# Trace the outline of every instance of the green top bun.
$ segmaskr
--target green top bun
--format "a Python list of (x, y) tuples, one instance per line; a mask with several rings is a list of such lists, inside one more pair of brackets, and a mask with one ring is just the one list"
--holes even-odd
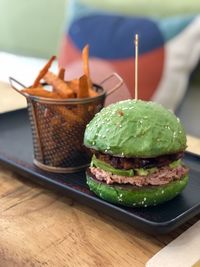
[(84, 137), (84, 144), (88, 147), (107, 154), (122, 157), (135, 157), (146, 158), (175, 153), (186, 150), (186, 136), (183, 128), (178, 118), (174, 114), (157, 103), (138, 100), (125, 100), (111, 105), (103, 109), (97, 114), (95, 116), (87, 126)]

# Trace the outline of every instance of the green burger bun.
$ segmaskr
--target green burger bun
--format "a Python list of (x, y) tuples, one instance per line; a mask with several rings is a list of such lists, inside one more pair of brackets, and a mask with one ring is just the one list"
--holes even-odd
[[(87, 171), (86, 175), (87, 183), (91, 191), (101, 198), (112, 203), (118, 204), (131, 207), (145, 207), (159, 204), (169, 200), (177, 196), (186, 186), (188, 182), (187, 168), (183, 164), (180, 157), (173, 162), (170, 155), (182, 155), (186, 148), (186, 135), (182, 126), (178, 118), (170, 111), (158, 104), (139, 100), (125, 100), (109, 106), (101, 110), (91, 121), (87, 126), (84, 137), (84, 144), (93, 151), (94, 155), (92, 159), (91, 166)], [(135, 177), (140, 178), (153, 174), (162, 173), (162, 169), (159, 164), (159, 158), (166, 155), (171, 161), (167, 163), (167, 167), (170, 171), (174, 169), (179, 174), (178, 179), (171, 180), (165, 184), (151, 185), (153, 184), (141, 185), (130, 184), (123, 178), (131, 179)], [(105, 159), (105, 154), (114, 159), (138, 159), (142, 161), (154, 159), (158, 159), (155, 163), (155, 166), (140, 168), (117, 168), (112, 166)], [(91, 171), (92, 168), (106, 172), (106, 176), (121, 176), (124, 182), (113, 182), (109, 185), (109, 181), (102, 180), (94, 175)], [(95, 154), (102, 154), (104, 157), (96, 158)], [(180, 172), (181, 167), (183, 171)]]
[(140, 187), (128, 185), (107, 185), (106, 183), (98, 181), (92, 177), (90, 173), (86, 174), (87, 183), (91, 191), (93, 191), (96, 195), (105, 200), (112, 203), (130, 207), (143, 207), (154, 206), (162, 203), (172, 199), (182, 192), (188, 183), (188, 175), (184, 176), (180, 180), (171, 182), (168, 184), (160, 186), (148, 186)]
[(175, 153), (179, 151), (184, 151), (186, 147), (186, 136), (183, 128), (178, 118), (172, 113), (157, 103), (138, 100), (139, 101), (131, 100), (125, 100), (109, 106), (103, 109), (91, 120), (86, 129), (84, 137), (84, 142), (85, 146), (95, 150), (117, 156), (132, 157), (139, 157), (144, 158)]

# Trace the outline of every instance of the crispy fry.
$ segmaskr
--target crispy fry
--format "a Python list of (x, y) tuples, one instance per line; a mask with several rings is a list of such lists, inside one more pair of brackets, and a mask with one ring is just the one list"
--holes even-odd
[(59, 78), (62, 80), (64, 80), (65, 73), (65, 69), (64, 68), (60, 68), (58, 75), (58, 79)]
[(97, 92), (90, 88), (89, 89), (89, 97), (95, 97), (99, 94)]
[(84, 98), (89, 97), (89, 89), (88, 84), (87, 77), (88, 76), (84, 75), (80, 77), (79, 82), (79, 89), (77, 95), (78, 98)]
[(74, 97), (74, 93), (72, 89), (63, 81), (59, 79), (56, 75), (50, 72), (47, 72), (44, 77), (44, 80), (49, 84), (53, 86), (55, 92), (57, 93), (64, 98), (72, 98)]
[(55, 99), (60, 99), (61, 97), (60, 95), (55, 92), (50, 92), (46, 90), (41, 86), (40, 87), (34, 88), (27, 88), (22, 90), (22, 92), (26, 93), (33, 96), (48, 98)]
[[(53, 128), (52, 129), (52, 141), (53, 139), (55, 145), (54, 149), (55, 153), (53, 157), (51, 157), (51, 164), (54, 166), (59, 166), (63, 164), (63, 163), (67, 161), (68, 163), (68, 159), (72, 157), (77, 158), (78, 156), (82, 151), (82, 139), (80, 138), (74, 138), (74, 139), (70, 141), (70, 146), (68, 141), (67, 143), (68, 138), (72, 133), (76, 133), (77, 131), (77, 124), (74, 124), (69, 126), (67, 122), (63, 123), (55, 120), (52, 123)], [(80, 125), (79, 126), (79, 134), (81, 130), (83, 132), (84, 132), (85, 126), (84, 124)], [(53, 123), (57, 123), (55, 124), (53, 126)]]
[[(53, 166), (57, 166), (58, 163), (59, 165), (60, 160), (60, 156), (57, 152), (57, 143), (55, 140), (54, 136), (55, 128), (59, 128), (62, 123), (61, 118), (60, 118), (57, 116), (52, 117), (48, 116), (51, 117), (47, 120), (44, 120), (43, 122), (44, 124), (42, 128), (40, 123), (39, 126), (38, 124), (40, 132), (44, 133), (45, 130), (46, 134), (44, 135), (43, 136), (43, 144), (45, 141), (45, 145), (43, 147), (43, 152), (46, 164)], [(48, 110), (51, 116), (53, 115), (49, 109)], [(52, 151), (54, 151), (54, 155), (52, 158)]]
[[(80, 77), (79, 82), (79, 89), (77, 95), (78, 98), (84, 98), (89, 97), (89, 90), (88, 86), (87, 77), (86, 75), (82, 75), (84, 76)], [(85, 116), (87, 113), (87, 105), (81, 104), (79, 105), (78, 106), (78, 112), (81, 118), (85, 118)]]
[(54, 56), (53, 55), (44, 67), (40, 72), (36, 79), (35, 80), (32, 86), (33, 88), (34, 86), (34, 88), (39, 86), (40, 82), (40, 81), (43, 77), (48, 71), (48, 70), (51, 66), (53, 62), (56, 58), (55, 56)]
[(58, 116), (54, 116), (51, 120), (50, 124), (53, 126), (58, 126), (62, 124), (61, 118)]
[(77, 94), (79, 89), (79, 79), (75, 79), (71, 81), (68, 81), (66, 82), (69, 87)]
[(68, 109), (64, 106), (54, 106), (56, 107), (51, 107), (52, 112), (56, 113), (56, 114), (61, 116), (66, 122), (68, 122), (69, 125), (73, 125), (77, 123), (81, 123), (83, 122), (82, 118), (81, 118), (70, 110)]
[(91, 88), (92, 88), (92, 83), (90, 77), (89, 61), (89, 45), (87, 45), (83, 48), (82, 52), (83, 68), (84, 73), (87, 77), (88, 87)]
[[(68, 86), (76, 93), (76, 95), (78, 94), (79, 86), (79, 79), (75, 79), (71, 81), (67, 81)], [(89, 88), (89, 97), (94, 97), (98, 95), (98, 93), (91, 88)]]

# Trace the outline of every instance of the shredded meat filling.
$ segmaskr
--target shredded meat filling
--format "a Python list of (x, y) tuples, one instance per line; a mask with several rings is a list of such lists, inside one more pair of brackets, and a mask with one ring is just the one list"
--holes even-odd
[(97, 180), (106, 182), (108, 184), (115, 184), (113, 183), (122, 184), (129, 184), (138, 186), (153, 185), (163, 185), (175, 180), (179, 180), (182, 177), (188, 173), (188, 169), (184, 166), (179, 166), (175, 168), (171, 168), (168, 166), (166, 166), (159, 169), (159, 170), (154, 173), (150, 174), (146, 176), (140, 176), (138, 175), (130, 177), (122, 176), (110, 173), (103, 170), (99, 168), (94, 167), (90, 167), (90, 171), (94, 176)]
[(168, 165), (172, 162), (182, 158), (184, 153), (182, 152), (177, 153), (168, 155), (160, 156), (153, 158), (130, 158), (116, 157), (111, 155), (100, 153), (96, 151), (93, 151), (93, 152), (97, 158), (98, 159), (103, 161), (118, 169), (128, 169), (145, 168), (156, 167), (160, 167)]

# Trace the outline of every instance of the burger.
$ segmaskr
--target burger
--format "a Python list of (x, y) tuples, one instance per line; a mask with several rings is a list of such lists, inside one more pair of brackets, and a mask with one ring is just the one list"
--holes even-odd
[(111, 105), (101, 110), (91, 121), (87, 126), (84, 137), (84, 145), (92, 151), (93, 155), (90, 167), (87, 170), (86, 175), (87, 183), (91, 191), (101, 198), (109, 202), (126, 206), (141, 207), (154, 206), (174, 198), (185, 188), (188, 182), (188, 168), (183, 164), (182, 160), (186, 146), (186, 136), (180, 121), (173, 113), (157, 103), (138, 100), (125, 100)]

